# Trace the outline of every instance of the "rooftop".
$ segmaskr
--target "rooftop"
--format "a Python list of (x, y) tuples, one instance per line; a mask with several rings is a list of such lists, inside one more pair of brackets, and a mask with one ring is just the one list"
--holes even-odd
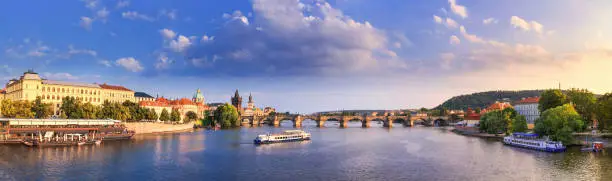
[(518, 104), (532, 104), (536, 103), (535, 104), (539, 103), (539, 101), (540, 97), (526, 97), (528, 98), (523, 98), (523, 99), (515, 103)]
[(113, 85), (109, 85), (105, 83), (103, 84), (99, 84), (99, 87), (105, 89), (117, 90), (124, 91), (133, 91), (129, 89), (122, 86)]
[(81, 83), (73, 82), (57, 81), (53, 80), (42, 80), (42, 84), (57, 85), (75, 86), (80, 87), (101, 88), (96, 84)]
[(154, 98), (154, 97), (146, 93), (142, 92), (135, 92), (134, 95), (134, 97), (139, 97), (150, 98)]

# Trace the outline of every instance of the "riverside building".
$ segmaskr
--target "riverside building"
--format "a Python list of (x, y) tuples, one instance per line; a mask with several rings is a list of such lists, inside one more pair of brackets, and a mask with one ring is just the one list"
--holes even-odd
[(59, 115), (62, 98), (67, 97), (72, 97), (86, 103), (88, 102), (94, 105), (100, 105), (106, 101), (114, 102), (135, 101), (134, 95), (134, 91), (119, 85), (81, 83), (61, 81), (49, 80), (40, 77), (39, 74), (31, 70), (29, 70), (17, 79), (11, 79), (5, 86), (5, 88), (0, 97), (14, 101), (33, 101), (40, 96), (43, 103), (51, 103), (55, 115)]
[(525, 116), (528, 126), (529, 129), (533, 129), (535, 120), (539, 118), (540, 114), (539, 110), (538, 109), (539, 99), (541, 98), (537, 97), (528, 97), (526, 98), (522, 98), (520, 101), (516, 102), (514, 107), (517, 112), (521, 115)]

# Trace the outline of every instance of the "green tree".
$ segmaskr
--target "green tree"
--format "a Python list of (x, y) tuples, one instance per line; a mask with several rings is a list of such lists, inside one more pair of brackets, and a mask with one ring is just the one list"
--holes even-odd
[(164, 107), (164, 110), (163, 108), (159, 118), (160, 120), (161, 121), (165, 121), (163, 122), (170, 120), (170, 116), (167, 110)]
[(43, 118), (47, 118), (51, 116), (53, 114), (52, 105), (47, 103), (42, 103), (41, 97), (38, 96), (34, 102), (32, 106), (32, 110), (31, 111), (35, 113), (35, 118), (39, 118), (39, 119)]
[(224, 128), (239, 127), (240, 125), (239, 117), (237, 109), (232, 105), (227, 103), (218, 107), (217, 108), (215, 112), (214, 117), (215, 122), (219, 123), (222, 128)]
[(107, 100), (105, 100), (102, 105), (101, 107), (102, 107), (100, 111), (97, 116), (98, 118), (107, 119), (113, 119), (114, 117), (114, 112), (116, 112), (113, 107), (113, 104)]
[(154, 109), (150, 109), (147, 111), (146, 118), (148, 120), (156, 121), (158, 118), (158, 116)]
[(125, 121), (131, 119), (131, 113), (129, 108), (122, 105), (118, 103), (114, 103), (113, 106), (115, 108), (112, 108), (116, 111), (114, 115), (114, 119), (119, 120)]
[(612, 126), (612, 93), (607, 93), (597, 99), (596, 107), (595, 111), (595, 115), (598, 121), (598, 129), (603, 131), (606, 130), (611, 130)]
[(178, 109), (172, 109), (170, 116), (170, 121), (177, 122), (179, 122), (181, 118), (180, 118), (181, 116), (179, 112), (178, 113)]
[(32, 103), (28, 101), (15, 101), (14, 100), (13, 105), (15, 109), (15, 118), (34, 118), (35, 114), (32, 110)]
[(130, 114), (128, 121), (139, 121), (143, 119), (144, 119), (143, 111), (141, 107), (136, 103), (126, 100), (121, 105), (129, 110), (129, 114)]
[(573, 104), (577, 112), (581, 115), (583, 120), (586, 121), (587, 124), (592, 125), (592, 121), (595, 114), (597, 100), (592, 92), (589, 91), (585, 89), (570, 89), (567, 93), (567, 97), (569, 101)]
[(513, 132), (513, 120), (518, 116), (519, 116), (517, 112), (512, 108), (506, 108), (500, 111), (499, 110), (488, 112), (481, 117), (481, 121), (479, 123), (479, 129), (490, 134), (495, 134), (502, 133), (509, 134)]
[(527, 122), (525, 116), (521, 115), (517, 115), (512, 121), (512, 132), (525, 132), (529, 129), (528, 128)]
[(66, 115), (68, 119), (79, 119), (83, 118), (83, 112), (82, 105), (81, 101), (73, 97), (72, 97), (67, 96), (62, 99), (62, 104), (60, 108), (62, 112)]
[(535, 122), (535, 126), (534, 131), (539, 134), (543, 136), (549, 136), (549, 138), (555, 141), (561, 141), (565, 144), (572, 143), (573, 139), (572, 133), (582, 131), (584, 123), (581, 119), (581, 117), (572, 105), (568, 104), (567, 104), (553, 108), (547, 110), (542, 113), (540, 118)]
[(187, 121), (185, 122), (188, 122), (195, 121), (197, 118), (198, 117), (196, 113), (192, 111), (188, 111), (186, 114), (186, 117), (185, 117)]
[(201, 126), (204, 127), (210, 126), (214, 126), (214, 122), (212, 117), (210, 115), (210, 111), (206, 110), (205, 112), (204, 110), (204, 116), (203, 118), (199, 120)]
[(497, 111), (492, 111), (488, 112), (482, 116), (480, 121), (479, 124), (479, 128), (480, 130), (490, 134), (496, 134), (506, 132), (507, 127), (507, 123), (504, 119), (506, 118), (502, 112), (503, 111), (495, 110)]
[(0, 110), (1, 112), (3, 117), (12, 118), (14, 118), (16, 115), (16, 109), (14, 106), (13, 101), (12, 101), (9, 99), (3, 99), (0, 108), (1, 106)]
[(98, 112), (100, 112), (100, 107), (94, 105), (89, 102), (83, 104), (81, 109), (83, 110), (82, 113), (82, 118), (87, 119), (97, 119), (98, 117)]
[(479, 107), (478, 106), (475, 110), (475, 113), (480, 114), (482, 109)]
[(540, 112), (543, 112), (551, 108), (554, 108), (558, 106), (561, 106), (567, 103), (567, 97), (563, 94), (561, 90), (555, 89), (545, 90), (541, 95), (541, 99), (540, 97), (538, 108)]
[(428, 109), (424, 107), (422, 107), (421, 109), (420, 107), (420, 112), (423, 113), (429, 112), (428, 111)]

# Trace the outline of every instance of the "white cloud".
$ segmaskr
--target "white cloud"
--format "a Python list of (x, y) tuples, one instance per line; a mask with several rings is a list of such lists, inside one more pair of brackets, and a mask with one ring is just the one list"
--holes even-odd
[(118, 9), (123, 8), (129, 6), (130, 2), (128, 1), (121, 1), (121, 0), (117, 2), (116, 8)]
[(206, 35), (203, 35), (200, 41), (202, 42), (206, 42), (214, 40), (214, 37), (210, 37)]
[(160, 11), (160, 15), (163, 16), (164, 16), (171, 20), (175, 20), (177, 17), (177, 10), (169, 10), (163, 9)]
[(139, 72), (143, 70), (144, 68), (140, 65), (139, 61), (132, 57), (123, 57), (125, 58), (120, 58), (115, 61), (115, 64), (119, 66), (121, 66), (127, 70), (134, 72)]
[(498, 22), (498, 20), (494, 18), (490, 17), (492, 18), (488, 18), (483, 20), (483, 24), (487, 25), (490, 24), (497, 24)]
[(441, 24), (442, 24), (442, 18), (436, 15), (433, 15), (434, 22)]
[(169, 44), (169, 48), (176, 52), (184, 52), (188, 47), (192, 45), (192, 43), (189, 38), (186, 37), (182, 35), (179, 35), (176, 40), (171, 40)]
[(98, 3), (98, 1), (96, 0), (83, 0), (85, 3), (85, 7), (86, 7), (93, 10), (94, 9), (97, 7)]
[(481, 37), (478, 36), (473, 34), (469, 34), (464, 26), (460, 26), (460, 32), (463, 37), (467, 40), (472, 43), (486, 44), (491, 45), (497, 47), (506, 46), (506, 44), (504, 43), (493, 40), (486, 40)]
[(450, 4), (450, 8), (452, 12), (461, 17), (464, 18), (468, 17), (468, 12), (466, 7), (461, 5), (458, 5), (456, 2), (456, 0), (448, 0), (449, 4)]
[[(304, 2), (289, 0), (253, 0), (253, 14), (249, 18), (238, 11), (222, 15), (226, 21), (216, 35), (214, 41), (204, 44), (191, 45), (185, 53), (187, 60), (199, 59), (201, 61), (212, 60), (211, 67), (215, 67), (213, 73), (231, 74), (235, 72), (251, 75), (276, 74), (291, 75), (316, 74), (335, 75), (345, 75), (353, 73), (365, 74), (386, 73), (405, 69), (408, 65), (397, 53), (391, 50), (396, 42), (400, 42), (403, 47), (407, 45), (383, 31), (378, 29), (366, 21), (359, 22), (343, 14), (341, 10), (333, 8), (329, 3), (321, 0)], [(246, 68), (228, 68), (223, 66), (231, 65), (236, 63), (242, 64)]]
[(458, 27), (460, 25), (457, 22), (450, 18), (446, 18), (446, 26), (449, 28), (453, 29)]
[(92, 18), (83, 16), (80, 21), (80, 26), (88, 30), (92, 29), (91, 28), (91, 27), (93, 20)]
[(173, 61), (170, 59), (169, 58), (165, 52), (163, 52), (158, 55), (158, 61), (155, 65), (155, 68), (159, 70), (168, 68), (169, 66)]
[(485, 42), (482, 38), (475, 35), (471, 34), (468, 33), (464, 26), (461, 26), (460, 28), (460, 32), (464, 38), (473, 43), (483, 43)]
[(167, 40), (174, 39), (175, 36), (176, 38), (176, 33), (173, 31), (169, 29), (163, 29), (159, 31), (161, 32), (160, 33), (163, 37), (163, 38)]
[(244, 24), (247, 25), (249, 25), (249, 21), (247, 17), (243, 15), (241, 11), (235, 10), (232, 14), (224, 13), (222, 17), (226, 19), (234, 20), (238, 20)]
[(154, 21), (155, 19), (149, 16), (142, 14), (139, 13), (135, 11), (127, 11), (122, 13), (122, 17), (127, 19), (134, 20), (141, 20), (150, 21)]
[(449, 42), (451, 45), (456, 45), (460, 44), (460, 40), (457, 36), (453, 35), (451, 37), (450, 35)]
[(84, 54), (89, 55), (95, 57), (97, 56), (97, 52), (93, 50), (81, 49), (76, 49), (72, 46), (74, 45), (69, 45), (68, 48), (69, 49), (68, 54), (69, 56), (77, 54)]
[(69, 73), (61, 72), (63, 73), (55, 73), (45, 72), (41, 75), (46, 78), (48, 79), (55, 80), (77, 80), (80, 78)]
[(41, 57), (46, 55), (50, 52), (50, 48), (39, 41), (36, 46), (27, 53), (28, 56), (37, 57)]
[(510, 20), (511, 25), (516, 28), (518, 28), (524, 31), (534, 31), (537, 33), (542, 34), (543, 32), (543, 25), (536, 21), (528, 21), (517, 16), (512, 16)]
[(99, 60), (98, 63), (103, 65), (107, 67), (112, 67), (112, 63), (108, 60)]
[(100, 19), (104, 22), (105, 22), (109, 14), (109, 13), (108, 9), (107, 11), (106, 8), (103, 8), (99, 10), (96, 13), (96, 17)]

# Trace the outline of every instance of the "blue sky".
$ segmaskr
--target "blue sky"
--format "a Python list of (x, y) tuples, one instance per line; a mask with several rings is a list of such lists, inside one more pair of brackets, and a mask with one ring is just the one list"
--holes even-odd
[(30, 67), (48, 79), (119, 84), (135, 90), (173, 98), (190, 96), (198, 88), (202, 89), (208, 102), (227, 102), (236, 88), (245, 96), (252, 93), (258, 106), (274, 106), (280, 110), (306, 113), (315, 111), (349, 109), (386, 109), (432, 107), (455, 95), (490, 90), (544, 89), (558, 86), (587, 88), (599, 94), (612, 91), (612, 77), (607, 72), (612, 64), (611, 17), (612, 2), (603, 0), (595, 1), (549, 0), (536, 1), (516, 0), (482, 1), (448, 0), (415, 1), (397, 0), (233, 0), (215, 1), (211, 0), (155, 1), (78, 0), (74, 1), (6, 1), (0, 9), (0, 77), (4, 81), (18, 76)]

